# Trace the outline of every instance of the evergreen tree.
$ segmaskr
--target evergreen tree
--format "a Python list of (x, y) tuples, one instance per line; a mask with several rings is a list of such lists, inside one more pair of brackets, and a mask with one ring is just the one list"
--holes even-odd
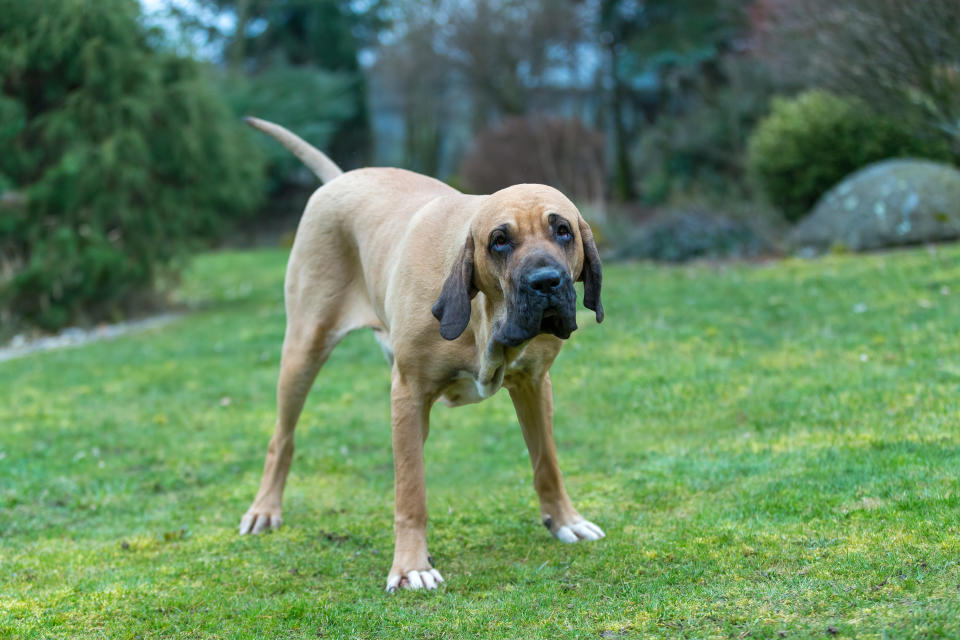
[(216, 236), (231, 220), (256, 206), (262, 188), (262, 157), (249, 136), (215, 92), (207, 69), (198, 62), (150, 48), (152, 34), (141, 25), (137, 0), (30, 0), (0, 0), (0, 185), (20, 196), (0, 198), (0, 306), (7, 320), (22, 318), (53, 328), (75, 319), (117, 315), (139, 299), (188, 246)]

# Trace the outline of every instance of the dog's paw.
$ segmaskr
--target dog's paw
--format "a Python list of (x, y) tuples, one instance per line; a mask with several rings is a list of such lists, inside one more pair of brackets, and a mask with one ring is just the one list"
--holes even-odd
[(563, 524), (557, 524), (553, 522), (550, 516), (543, 517), (543, 524), (551, 533), (555, 537), (563, 542), (572, 543), (583, 541), (589, 541), (598, 540), (605, 537), (605, 533), (595, 524), (582, 518), (574, 522)]
[(281, 513), (279, 509), (265, 509), (252, 507), (243, 517), (239, 526), (239, 532), (241, 535), (250, 534), (257, 534), (280, 527), (282, 523)]
[(395, 567), (389, 574), (385, 590), (389, 593), (393, 593), (398, 589), (404, 589), (417, 590), (421, 589), (432, 590), (437, 588), (444, 580), (440, 573), (435, 569), (431, 568), (416, 570), (404, 571)]

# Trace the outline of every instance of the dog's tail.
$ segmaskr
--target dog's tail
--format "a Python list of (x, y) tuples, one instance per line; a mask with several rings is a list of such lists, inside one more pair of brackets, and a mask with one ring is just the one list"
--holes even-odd
[(266, 133), (277, 140), (297, 157), (320, 178), (321, 182), (326, 183), (341, 175), (343, 171), (329, 158), (323, 153), (295, 134), (281, 126), (258, 118), (248, 116), (244, 118), (246, 123), (255, 128)]

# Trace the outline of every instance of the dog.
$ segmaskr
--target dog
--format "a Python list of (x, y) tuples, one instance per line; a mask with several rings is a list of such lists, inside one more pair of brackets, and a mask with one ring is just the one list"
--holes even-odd
[(565, 490), (553, 438), (553, 402), (549, 370), (563, 343), (577, 327), (575, 281), (584, 281), (583, 304), (602, 322), (601, 263), (590, 227), (570, 200), (549, 185), (519, 184), (486, 196), (466, 195), (434, 178), (396, 168), (362, 168), (345, 173), (324, 154), (283, 127), (255, 118), (245, 121), (273, 137), (305, 163), (324, 183), (309, 199), (296, 233), (285, 277), (286, 326), (277, 391), (278, 414), (258, 494), (240, 524), (240, 534), (255, 534), (280, 526), (282, 496), (294, 449), (294, 430), (306, 396), (318, 372), (339, 341), (354, 329), (371, 328), (391, 365), (391, 415), (395, 481), (395, 551), (385, 588), (433, 589), (444, 580), (428, 552), (424, 449), (432, 403), (438, 400), (452, 407), (480, 401), (506, 387), (514, 404), (533, 467), (533, 484), (539, 499), (543, 525), (564, 543), (604, 538), (603, 530), (577, 513)]

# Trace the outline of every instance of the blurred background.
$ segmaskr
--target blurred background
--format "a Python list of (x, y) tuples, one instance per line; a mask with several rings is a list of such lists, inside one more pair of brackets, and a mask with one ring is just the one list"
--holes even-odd
[(610, 259), (755, 259), (797, 252), (854, 251), (956, 239), (960, 231), (960, 39), (960, 4), (954, 0), (408, 0), (0, 0), (0, 339), (24, 331), (116, 320), (158, 309), (190, 254), (210, 247), (288, 242), (316, 179), (276, 142), (245, 128), (239, 117), (249, 114), (283, 124), (323, 150), (346, 169), (369, 165), (396, 165), (435, 176), (468, 193), (487, 193), (520, 181), (552, 184), (577, 201)]

